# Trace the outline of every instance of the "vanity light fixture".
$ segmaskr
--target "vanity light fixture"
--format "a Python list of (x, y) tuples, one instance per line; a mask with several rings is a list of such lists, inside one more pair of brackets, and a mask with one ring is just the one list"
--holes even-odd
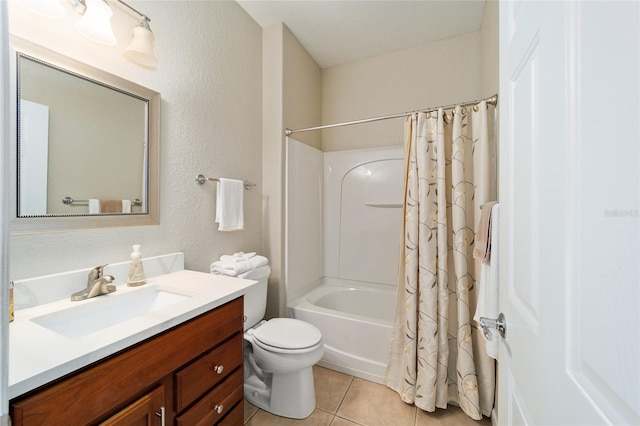
[[(74, 10), (83, 15), (76, 25), (76, 29), (84, 36), (93, 41), (102, 44), (112, 46), (118, 44), (111, 25), (111, 18), (114, 12), (106, 0), (67, 0)], [(132, 40), (122, 54), (129, 60), (140, 65), (151, 68), (157, 66), (157, 58), (154, 52), (154, 35), (149, 27), (150, 18), (132, 7), (122, 0), (115, 0), (140, 16), (139, 24), (134, 27)], [(65, 16), (65, 10), (58, 0), (16, 0), (17, 4), (34, 13), (49, 18), (61, 18)]]
[[(115, 45), (116, 41), (111, 25), (110, 20), (113, 12), (106, 0), (67, 0), (77, 12), (83, 15), (77, 26), (78, 31), (85, 36), (94, 41), (106, 45)], [(139, 15), (141, 20), (139, 24), (133, 28), (133, 36), (131, 42), (125, 50), (123, 54), (127, 59), (135, 63), (148, 67), (155, 67), (157, 64), (157, 59), (154, 52), (154, 36), (149, 26), (150, 18), (127, 4), (122, 0), (116, 0), (120, 3)], [(21, 0), (24, 1), (37, 1), (35, 0)], [(53, 1), (51, 0), (37, 0), (40, 1)]]

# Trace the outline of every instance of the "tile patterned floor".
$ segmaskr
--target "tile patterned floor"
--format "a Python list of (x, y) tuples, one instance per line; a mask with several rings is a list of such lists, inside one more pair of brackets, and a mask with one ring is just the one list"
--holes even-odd
[(402, 402), (396, 393), (384, 386), (321, 367), (315, 366), (314, 373), (316, 392), (316, 409), (308, 418), (301, 420), (289, 419), (273, 415), (258, 408), (245, 401), (245, 426), (395, 426), (491, 426), (491, 420), (486, 418), (480, 421), (474, 421), (455, 406), (445, 410), (438, 410), (434, 413), (428, 413)]

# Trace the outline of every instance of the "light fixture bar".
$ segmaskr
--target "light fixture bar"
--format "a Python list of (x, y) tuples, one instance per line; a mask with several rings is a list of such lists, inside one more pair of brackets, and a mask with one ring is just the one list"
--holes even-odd
[(79, 13), (82, 15), (84, 14), (86, 10), (86, 6), (84, 2), (84, 0), (80, 1), (81, 0), (67, 0), (70, 5)]
[(140, 12), (122, 0), (116, 0), (120, 3), (136, 13), (145, 20), (149, 22), (152, 20), (146, 15)]

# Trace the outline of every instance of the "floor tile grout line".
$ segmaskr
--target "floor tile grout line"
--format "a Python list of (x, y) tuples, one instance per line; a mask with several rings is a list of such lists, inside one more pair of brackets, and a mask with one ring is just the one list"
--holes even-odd
[(249, 417), (249, 418), (244, 421), (244, 424), (248, 424), (256, 415), (260, 410), (260, 408), (256, 407), (257, 408)]
[(355, 379), (355, 376), (349, 376), (351, 377), (348, 385), (338, 405), (338, 407), (336, 411), (335, 416), (348, 421), (359, 425), (366, 426), (354, 420), (341, 416), (338, 415), (339, 412), (350, 390)]
[(363, 426), (370, 426), (363, 423), (361, 423), (358, 421), (354, 420), (344, 417), (336, 415), (334, 416), (336, 417), (354, 424), (356, 425)]
[(349, 376), (351, 377), (348, 385), (344, 393), (341, 398), (335, 413), (333, 414), (337, 415), (349, 391), (354, 380), (354, 376)]

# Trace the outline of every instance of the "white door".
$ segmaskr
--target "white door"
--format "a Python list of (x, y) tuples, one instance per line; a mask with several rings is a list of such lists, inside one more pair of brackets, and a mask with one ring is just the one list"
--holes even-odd
[(48, 163), (48, 144), (49, 110), (48, 106), (21, 99), (20, 108), (21, 131), (20, 136), (20, 177), (19, 184), (20, 198), (19, 211), (21, 216), (28, 215), (45, 215), (47, 211), (47, 185)]
[(500, 307), (507, 322), (506, 338), (501, 339), (499, 358), (498, 419), (501, 425), (640, 425), (640, 19), (640, 1), (551, 2), (500, 2), (500, 167), (501, 235)]

